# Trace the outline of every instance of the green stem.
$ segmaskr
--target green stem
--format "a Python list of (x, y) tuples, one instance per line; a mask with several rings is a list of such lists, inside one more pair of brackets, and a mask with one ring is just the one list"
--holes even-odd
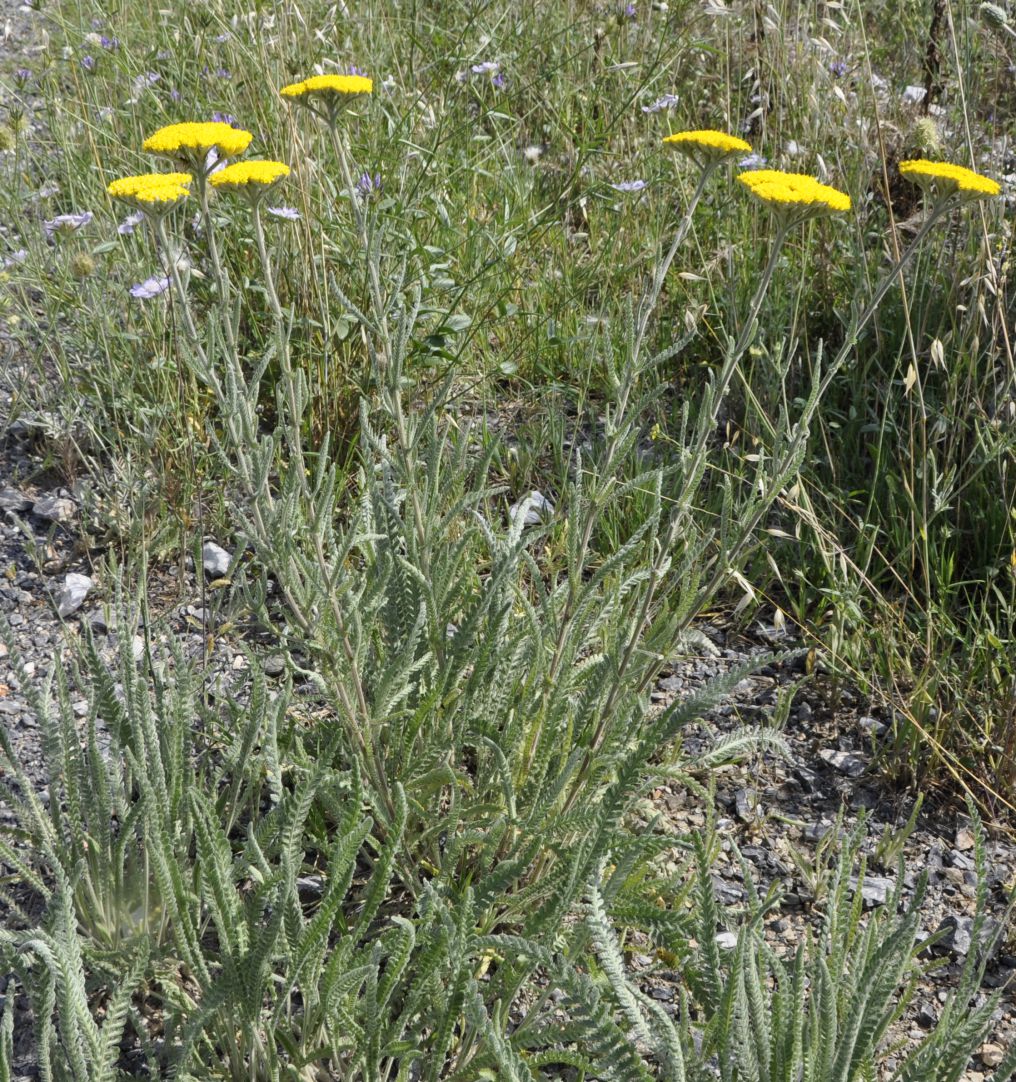
[(202, 218), (208, 240), (209, 251), (215, 276), (227, 342), (233, 356), (237, 356), (237, 341), (230, 306), (230, 292), (228, 276), (220, 257), (215, 227), (211, 216), (208, 195), (208, 179), (203, 170), (196, 173), (196, 181)]
[(698, 182), (684, 215), (676, 230), (670, 249), (654, 273), (652, 283), (641, 307), (632, 354), (635, 361), (639, 357), (649, 322), (658, 302), (669, 269), (690, 227), (696, 207), (702, 196), (707, 182), (718, 163), (705, 165), (701, 172)]
[(174, 255), (166, 227), (166, 219), (161, 215), (153, 221), (158, 244), (162, 251), (180, 308), (186, 332), (204, 370), (202, 375), (211, 375), (211, 371), (206, 353), (200, 339), (187, 293), (182, 281), (177, 260)]

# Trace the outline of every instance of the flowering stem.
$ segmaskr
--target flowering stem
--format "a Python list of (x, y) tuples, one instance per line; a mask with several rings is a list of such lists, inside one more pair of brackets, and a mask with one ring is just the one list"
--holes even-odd
[(173, 253), (166, 227), (166, 218), (161, 215), (154, 219), (154, 227), (158, 244), (163, 253), (167, 267), (179, 304), (187, 334), (202, 366), (202, 378), (211, 378), (213, 374), (207, 360), (207, 356), (199, 336), (190, 305), (188, 296), (180, 275), (178, 262)]
[(700, 174), (698, 183), (675, 234), (669, 251), (655, 271), (650, 289), (642, 304), (633, 347), (633, 360), (638, 358), (652, 314), (658, 302), (666, 276), (679, 248), (686, 236), (691, 224), (696, 207), (701, 198), (708, 180), (718, 163), (709, 163), (704, 166)]
[(302, 412), (299, 393), (292, 367), (286, 321), (275, 286), (273, 272), (267, 249), (260, 209), (261, 199), (254, 199), (252, 206), (252, 217), (256, 242), (270, 304), (275, 321), (279, 338), (279, 354), (289, 413), (288, 438), (293, 464), (304, 497), (309, 499), (310, 493), (302, 447), (301, 428)]
[[(409, 482), (416, 472), (416, 459), (402, 404), (401, 384), (401, 371), (391, 372), (392, 350), (383, 294), (377, 264), (371, 253), (371, 244), (367, 221), (358, 200), (356, 187), (344, 142), (339, 136), (337, 117), (331, 116), (328, 125), (347, 189), (352, 212), (366, 260), (372, 305), (380, 334), (381, 350), (373, 350), (378, 370), (380, 389), (389, 407), (395, 426), (397, 441), (406, 475), (422, 570), (429, 579), (428, 534), (417, 485)], [(443, 655), (444, 643), (439, 633), (433, 639), (434, 650), (439, 658)]]
[(261, 200), (257, 199), (253, 202), (252, 215), (256, 242), (265, 278), (266, 287), (273, 314), (280, 326), (284, 324), (285, 320), (274, 282), (274, 278), (271, 265), (268, 256), (261, 215)]
[[(787, 473), (800, 453), (809, 434), (809, 425), (833, 378), (855, 347), (860, 333), (875, 313), (882, 299), (920, 247), (924, 239), (948, 208), (948, 200), (944, 200), (933, 207), (927, 218), (909, 245), (879, 283), (865, 309), (857, 316), (848, 330), (843, 343), (822, 377), (797, 425), (793, 438), (787, 444), (779, 462), (775, 463), (771, 475), (776, 478)], [(710, 596), (757, 528), (763, 517), (779, 493), (779, 485), (772, 485), (767, 495), (760, 499), (740, 533), (739, 539), (716, 568), (710, 579), (700, 590), (696, 602), (690, 609), (693, 613)]]
[(840, 349), (825, 373), (819, 387), (819, 399), (823, 396), (831, 381), (857, 343), (860, 333), (875, 313), (884, 296), (913, 256), (917, 252), (926, 236), (947, 210), (949, 206), (949, 200), (943, 200), (933, 206), (926, 219), (909, 245), (899, 257), (896, 263), (886, 274), (875, 290), (867, 306), (855, 320), (846, 335)]
[[(341, 676), (335, 681), (340, 701), (349, 721), (349, 727), (368, 768), (373, 765), (374, 782), (381, 794), (390, 819), (395, 817), (395, 808), (387, 778), (383, 758), (374, 729), (356, 654), (349, 636), (347, 622), (335, 589), (328, 589), (329, 600), (356, 697), (354, 703), (347, 692)], [(276, 290), (260, 212), (261, 200), (256, 198), (252, 205), (252, 218), (256, 243), (271, 307), (279, 337), (279, 355), (289, 414), (287, 432), (293, 468), (309, 512), (313, 516), (315, 511), (303, 453), (301, 427), (301, 396), (292, 364), (285, 316)], [(323, 532), (314, 524), (313, 535), (318, 566), (326, 581), (329, 577), (329, 564), (324, 551)]]
[(208, 194), (208, 178), (203, 169), (196, 174), (196, 180), (202, 217), (208, 239), (209, 251), (216, 278), (227, 342), (233, 355), (237, 356), (237, 344), (235, 331), (229, 305), (229, 284), (227, 274), (221, 260), (214, 226), (211, 218)]

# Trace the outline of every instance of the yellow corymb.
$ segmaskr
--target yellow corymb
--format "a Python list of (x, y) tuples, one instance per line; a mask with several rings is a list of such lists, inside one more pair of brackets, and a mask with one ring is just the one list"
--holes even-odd
[(706, 129), (684, 131), (667, 136), (663, 140), (664, 144), (680, 151), (693, 152), (704, 151), (718, 153), (724, 156), (740, 153), (751, 153), (752, 147), (744, 140), (721, 131)]
[(778, 170), (754, 170), (737, 175), (737, 180), (747, 188), (759, 200), (778, 209), (798, 210), (806, 213), (825, 212), (845, 212), (851, 209), (851, 197), (837, 189), (821, 183), (809, 175), (783, 172)]
[(264, 160), (252, 160), (232, 164), (212, 174), (209, 181), (215, 188), (245, 188), (249, 186), (266, 187), (289, 175), (291, 169), (283, 162)]
[(185, 187), (191, 184), (192, 179), (191, 174), (175, 172), (173, 173), (152, 173), (128, 176), (112, 181), (107, 188), (108, 193), (115, 198), (128, 199), (135, 197), (141, 191), (155, 187)]
[(311, 94), (334, 95), (353, 95), (372, 93), (373, 82), (370, 77), (359, 75), (349, 75), (329, 74), (313, 76), (299, 82), (287, 85), (280, 90), (281, 95), (292, 98), (300, 98)]
[(244, 152), (253, 138), (250, 132), (234, 128), (227, 123), (216, 122), (184, 122), (163, 127), (147, 138), (143, 145), (145, 150), (178, 158), (187, 158), (196, 153), (204, 154), (215, 148), (223, 157), (234, 157)]
[(937, 188), (943, 195), (958, 194), (976, 199), (998, 196), (1001, 190), (1000, 185), (994, 180), (965, 167), (945, 162), (937, 162), (923, 159), (901, 161), (899, 167), (900, 173), (921, 186)]

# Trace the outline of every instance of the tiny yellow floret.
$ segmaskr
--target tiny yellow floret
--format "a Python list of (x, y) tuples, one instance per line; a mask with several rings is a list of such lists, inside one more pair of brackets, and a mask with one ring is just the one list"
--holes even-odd
[(663, 143), (675, 150), (686, 155), (703, 166), (718, 163), (731, 156), (752, 153), (752, 146), (744, 140), (721, 131), (707, 129), (682, 131), (665, 137)]
[(736, 179), (761, 201), (775, 208), (801, 212), (808, 216), (815, 213), (850, 211), (852, 203), (849, 196), (835, 188), (821, 183), (807, 174), (789, 173), (777, 170), (755, 170), (739, 174)]
[(945, 162), (937, 162), (924, 159), (901, 161), (899, 167), (900, 173), (914, 182), (926, 187), (936, 189), (944, 196), (955, 194), (976, 199), (999, 196), (1001, 190), (1000, 185), (994, 180), (965, 167)]
[(280, 91), (280, 95), (291, 98), (299, 98), (313, 94), (334, 95), (355, 95), (373, 92), (373, 82), (371, 78), (360, 75), (327, 74), (310, 77), (302, 81), (284, 86)]
[(244, 152), (253, 138), (250, 132), (235, 128), (223, 122), (187, 122), (165, 126), (146, 139), (143, 146), (146, 151), (187, 159), (197, 154), (205, 154), (215, 148), (223, 157), (234, 157)]
[(267, 187), (290, 174), (290, 168), (280, 161), (255, 160), (235, 163), (215, 172), (210, 178), (210, 183), (217, 188), (241, 188), (249, 186)]

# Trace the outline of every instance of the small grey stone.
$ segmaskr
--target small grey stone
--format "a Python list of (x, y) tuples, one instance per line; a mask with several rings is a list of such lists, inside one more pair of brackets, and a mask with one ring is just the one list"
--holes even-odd
[(57, 599), (59, 614), (63, 619), (80, 608), (93, 585), (92, 579), (88, 576), (76, 573), (69, 573), (65, 579), (64, 585)]
[(949, 853), (949, 862), (952, 867), (965, 871), (972, 871), (975, 867), (975, 862), (971, 857), (961, 852), (956, 848)]
[(5, 699), (0, 699), (0, 714), (11, 716), (21, 713), (23, 708), (21, 704), (13, 700)]
[(804, 829), (803, 834), (805, 840), (812, 842), (818, 842), (832, 829), (834, 824), (831, 820), (821, 820), (823, 821), (808, 823)]
[(935, 1026), (938, 1020), (938, 1012), (928, 1003), (922, 1003), (916, 1014), (916, 1020), (919, 1026), (925, 1029), (929, 1029)]
[(1004, 1051), (1002, 1047), (996, 1044), (989, 1043), (982, 1046), (978, 1054), (983, 1064), (987, 1067), (995, 1067), (1002, 1063), (1004, 1056)]
[(796, 714), (799, 721), (809, 721), (813, 716), (813, 709), (809, 703), (805, 701), (800, 703), (796, 709)]
[(523, 521), (524, 526), (537, 525), (554, 514), (554, 505), (537, 490), (532, 490), (527, 496), (513, 504), (509, 509), (509, 518), (512, 522), (522, 510), (523, 506), (527, 504)]
[(956, 850), (965, 851), (975, 848), (975, 837), (971, 830), (966, 826), (961, 826), (956, 833), (954, 842)]
[(738, 939), (737, 934), (730, 932), (721, 932), (715, 936), (715, 942), (722, 950), (732, 950), (736, 947)]
[[(939, 926), (939, 931), (945, 930), (946, 934), (937, 945), (939, 952), (944, 951), (962, 957), (966, 956), (971, 951), (974, 918), (967, 916), (950, 916), (945, 918)], [(982, 945), (988, 946), (997, 929), (997, 923), (987, 918), (982, 927), (980, 937)]]
[(749, 788), (742, 788), (735, 793), (735, 810), (738, 818), (747, 823), (754, 823), (759, 817), (759, 804), (756, 790)]
[(279, 655), (274, 655), (265, 659), (263, 666), (264, 673), (269, 676), (280, 676), (285, 669), (285, 659)]
[(231, 560), (230, 554), (220, 546), (213, 542), (206, 542), (202, 548), (202, 558), (204, 571), (214, 578), (224, 577), (228, 571)]
[(77, 512), (76, 504), (71, 500), (64, 497), (54, 496), (47, 496), (36, 501), (32, 506), (32, 514), (39, 518), (56, 523), (64, 523), (72, 520)]
[(13, 512), (22, 512), (32, 508), (32, 500), (13, 488), (5, 488), (0, 491), (0, 509)]
[(864, 716), (859, 719), (858, 724), (863, 732), (876, 738), (882, 736), (887, 730), (887, 726), (876, 718), (869, 716)]
[(865, 769), (865, 761), (859, 756), (853, 753), (831, 749), (822, 749), (819, 754), (824, 761), (845, 775), (856, 778), (863, 774)]
[[(886, 904), (894, 887), (894, 881), (890, 878), (865, 876), (861, 884), (861, 893), (864, 905), (868, 908)], [(851, 879), (851, 888), (857, 890), (857, 879)]]

